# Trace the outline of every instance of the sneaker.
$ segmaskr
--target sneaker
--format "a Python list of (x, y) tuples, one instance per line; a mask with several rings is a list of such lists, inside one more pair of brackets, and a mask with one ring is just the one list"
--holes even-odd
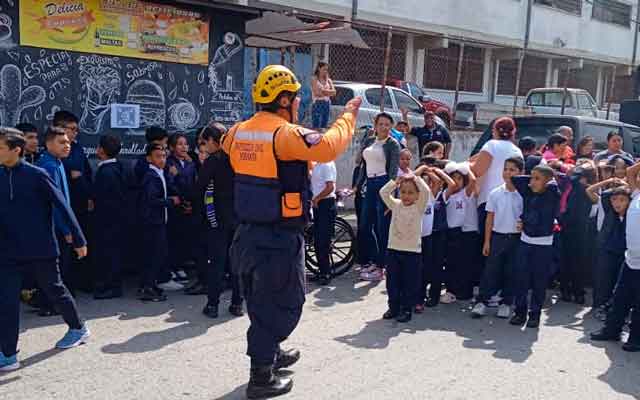
[(362, 280), (369, 281), (380, 281), (384, 279), (384, 274), (381, 269), (376, 268), (374, 271), (370, 272), (365, 272), (361, 273), (360, 277)]
[(440, 302), (446, 304), (451, 304), (456, 302), (457, 300), (456, 296), (449, 292), (444, 293), (446, 294), (441, 295)]
[(414, 308), (414, 312), (417, 314), (422, 314), (424, 312), (425, 306), (422, 304), (417, 304)]
[(244, 316), (243, 308), (242, 304), (238, 304), (238, 305), (231, 304), (228, 309), (229, 313), (232, 315), (236, 317), (240, 317)]
[(640, 342), (635, 341), (631, 341), (629, 338), (626, 343), (623, 344), (622, 349), (627, 352), (640, 352)]
[(163, 283), (158, 283), (157, 287), (163, 290), (170, 291), (177, 291), (182, 290), (184, 289), (184, 285), (172, 279), (168, 281)]
[(501, 297), (497, 295), (493, 295), (489, 300), (487, 306), (491, 308), (495, 308), (499, 306), (501, 301), (502, 301), (502, 297)]
[(84, 325), (81, 329), (69, 329), (65, 336), (61, 340), (57, 342), (55, 347), (59, 349), (67, 349), (75, 347), (85, 343), (90, 336), (90, 332), (88, 328)]
[(139, 291), (138, 295), (140, 300), (144, 302), (159, 302), (166, 301), (167, 297), (163, 294), (153, 288), (144, 288)]
[(0, 353), (0, 372), (8, 372), (16, 370), (20, 368), (20, 364), (17, 358), (17, 354), (13, 355), (14, 356), (6, 357), (1, 351)]
[(480, 318), (486, 316), (487, 312), (487, 308), (485, 304), (481, 302), (478, 302), (473, 308), (471, 312), (472, 316), (472, 318)]
[(389, 320), (394, 319), (398, 314), (398, 313), (390, 309), (388, 309), (383, 315), (382, 319)]
[(405, 312), (401, 312), (396, 318), (396, 321), (400, 323), (406, 323), (412, 320), (412, 313), (409, 311), (403, 311)]
[(511, 308), (509, 305), (505, 304), (501, 304), (498, 309), (497, 316), (499, 318), (506, 319), (510, 317), (511, 315)]
[(173, 273), (172, 272), (172, 277), (174, 280), (182, 283), (183, 282), (188, 282), (189, 280), (189, 278), (187, 274), (184, 270), (179, 270)]

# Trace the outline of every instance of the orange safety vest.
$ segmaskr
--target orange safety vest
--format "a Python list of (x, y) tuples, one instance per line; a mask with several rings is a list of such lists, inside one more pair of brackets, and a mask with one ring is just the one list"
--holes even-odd
[(311, 197), (308, 165), (307, 161), (297, 160), (284, 161), (278, 158), (275, 145), (277, 134), (287, 134), (288, 130), (300, 128), (296, 125), (288, 123), (275, 114), (260, 112), (250, 119), (231, 128), (224, 139), (224, 145), (228, 150), (231, 165), (234, 171), (234, 210), (240, 222), (262, 224), (280, 224), (293, 227), (303, 227), (309, 222)]

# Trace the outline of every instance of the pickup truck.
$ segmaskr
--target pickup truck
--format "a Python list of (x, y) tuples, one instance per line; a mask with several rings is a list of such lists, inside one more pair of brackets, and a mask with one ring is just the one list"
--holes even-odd
[[(579, 141), (585, 136), (593, 136), (594, 144), (594, 151), (606, 150), (607, 146), (607, 134), (612, 131), (621, 132), (624, 141), (622, 149), (631, 154), (636, 158), (640, 157), (640, 127), (616, 121), (581, 116), (559, 115), (534, 115), (530, 116), (520, 116), (514, 117), (518, 139), (527, 136), (535, 139), (539, 148), (546, 143), (548, 139), (560, 126), (570, 126), (574, 132), (574, 142), (570, 144), (574, 149)], [(484, 131), (471, 153), (473, 157), (487, 141), (491, 139), (492, 121)]]
[[(478, 130), (484, 128), (494, 119), (501, 116), (512, 114), (512, 106), (491, 103), (473, 102), (459, 102), (456, 108), (454, 125)], [(537, 88), (529, 91), (525, 99), (524, 106), (516, 108), (515, 116), (521, 116), (541, 114), (560, 115), (562, 111), (562, 105), (565, 93), (563, 88)], [(602, 119), (606, 118), (606, 111), (599, 110), (594, 100), (587, 90), (569, 88), (567, 92), (565, 103), (564, 115), (584, 116)], [(609, 120), (618, 120), (618, 113), (610, 112)]]
[(414, 98), (421, 102), (425, 110), (433, 112), (445, 123), (447, 127), (450, 127), (451, 121), (453, 120), (451, 106), (428, 95), (425, 89), (420, 87), (416, 83), (400, 80), (393, 79), (387, 81), (387, 85), (399, 88), (410, 94)]

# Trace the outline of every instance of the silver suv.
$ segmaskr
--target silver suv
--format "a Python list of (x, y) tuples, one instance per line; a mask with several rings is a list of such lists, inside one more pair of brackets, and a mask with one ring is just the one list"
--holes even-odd
[[(331, 115), (330, 121), (334, 120), (344, 111), (344, 106), (348, 101), (357, 96), (362, 97), (363, 101), (357, 118), (356, 128), (360, 128), (366, 126), (373, 126), (375, 117), (380, 111), (381, 89), (381, 85), (359, 83), (345, 82), (333, 82), (336, 89), (336, 95), (332, 98)], [(400, 109), (405, 107), (409, 112), (408, 119), (412, 127), (424, 126), (424, 119), (423, 115), (424, 109), (420, 102), (403, 90), (393, 87), (387, 86), (385, 89), (384, 104), (385, 112), (393, 116), (395, 122), (400, 121), (402, 117)], [(442, 120), (436, 116), (436, 122), (441, 125), (446, 126)]]

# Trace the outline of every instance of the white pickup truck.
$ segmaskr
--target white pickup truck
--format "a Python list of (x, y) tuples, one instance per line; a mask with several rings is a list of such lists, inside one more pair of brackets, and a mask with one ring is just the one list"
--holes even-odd
[[(456, 126), (474, 129), (482, 129), (487, 127), (494, 118), (506, 115), (512, 115), (512, 106), (499, 104), (476, 102), (459, 102), (456, 108), (454, 119)], [(562, 105), (565, 94), (564, 88), (537, 88), (529, 91), (525, 99), (524, 106), (516, 108), (515, 116), (522, 116), (539, 114), (548, 115), (560, 115), (562, 111)], [(581, 89), (568, 88), (566, 96), (564, 111), (564, 115), (579, 116), (585, 116), (602, 119), (607, 119), (607, 112), (598, 108), (596, 103), (588, 91)], [(619, 117), (618, 112), (610, 112), (608, 119), (618, 121)]]

